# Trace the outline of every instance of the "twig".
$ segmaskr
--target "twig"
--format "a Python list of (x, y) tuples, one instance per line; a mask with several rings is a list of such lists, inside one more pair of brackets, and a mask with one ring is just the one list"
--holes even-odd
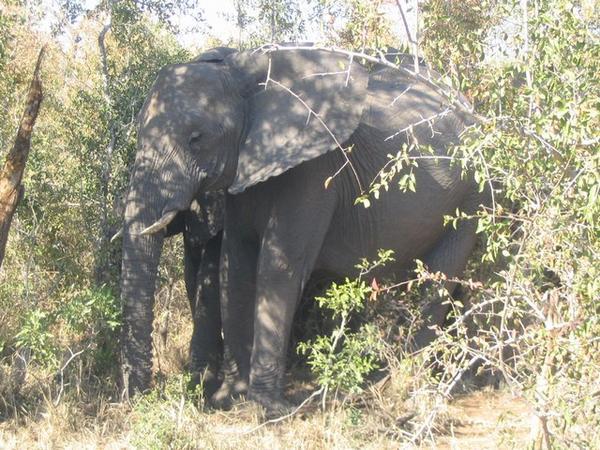
[(415, 4), (414, 9), (415, 7), (415, 30), (414, 53), (414, 70), (417, 75), (419, 72), (419, 50), (418, 46), (419, 36), (419, 7), (418, 0), (414, 0)]
[(91, 344), (85, 348), (79, 351), (80, 352), (73, 353), (69, 347), (68, 349), (71, 355), (64, 365), (60, 368), (60, 389), (58, 395), (56, 399), (53, 403), (55, 407), (59, 405), (64, 389), (64, 371), (67, 367), (75, 358), (83, 353), (83, 352), (91, 347)]
[[(523, 51), (522, 56), (524, 60), (525, 66), (525, 73), (526, 77), (527, 85), (530, 91), (532, 87), (533, 81), (531, 71), (531, 66), (529, 63), (529, 50), (528, 9), (528, 0), (520, 0), (522, 10), (523, 44)], [(529, 101), (528, 118), (532, 118), (531, 117), (533, 110), (533, 96), (530, 92), (529, 97)]]
[(412, 37), (408, 23), (403, 9), (399, 1), (400, 0), (396, 0), (396, 3), (400, 12), (400, 13), (403, 23), (407, 36), (409, 42), (413, 44), (417, 43)]
[(264, 84), (271, 82), (283, 89), (296, 99), (307, 109), (308, 113), (307, 122), (310, 120), (311, 114), (320, 123), (331, 137), (335, 143), (337, 148), (340, 149), (347, 163), (353, 172), (355, 178), (361, 193), (364, 192), (363, 188), (357, 173), (345, 151), (348, 149), (344, 149), (338, 139), (327, 125), (311, 107), (297, 94), (289, 88), (281, 83), (269, 77)]
[(476, 149), (477, 154), (480, 156), (480, 159), (484, 168), (485, 173), (488, 185), (490, 191), (492, 206), (492, 223), (496, 225), (496, 214), (497, 208), (495, 199), (495, 195), (489, 168), (486, 160), (481, 150), (483, 146), (486, 142), (485, 138), (482, 142), (480, 142)]
[[(347, 55), (350, 59), (347, 71), (312, 74), (305, 77), (334, 75), (346, 73), (346, 85), (349, 81), (350, 71), (354, 58), (358, 57), (390, 67), (404, 72), (424, 83), (449, 101), (449, 107), (443, 111), (427, 118), (422, 118), (417, 122), (402, 129), (384, 140), (390, 140), (404, 132), (411, 131), (414, 127), (428, 122), (433, 134), (435, 133), (432, 122), (437, 118), (443, 117), (455, 109), (467, 114), (477, 121), (482, 121), (474, 115), (470, 109), (455, 99), (453, 95), (430, 79), (418, 73), (418, 69), (414, 72), (390, 62), (381, 54), (378, 58), (362, 53), (353, 52), (332, 47), (303, 46), (285, 47), (274, 44), (267, 44), (253, 51), (267, 53), (275, 51), (306, 50), (322, 50)], [(341, 144), (327, 125), (310, 106), (288, 87), (271, 78), (271, 59), (269, 58), (267, 78), (263, 84), (266, 89), (270, 81), (295, 97), (308, 111), (307, 124), (312, 114), (315, 117), (333, 139), (336, 145), (341, 151), (346, 161), (334, 175), (326, 180), (326, 185), (340, 173), (345, 166), (350, 165), (362, 195), (364, 191), (357, 173)], [(392, 105), (412, 87), (410, 86), (392, 101)], [(492, 188), (492, 199), (495, 210), (494, 194)]]
[(350, 55), (350, 59), (346, 76), (345, 86), (347, 87), (349, 82), (351, 68), (353, 61), (354, 55)]
[(405, 127), (391, 135), (385, 138), (384, 141), (388, 141), (393, 139), (404, 132), (412, 130), (415, 127), (424, 123), (428, 123), (430, 124), (435, 120), (439, 118), (443, 118), (451, 112), (451, 108), (447, 108), (440, 112), (428, 117), (424, 118), (423, 117), (418, 121)]
[(422, 82), (446, 99), (451, 107), (467, 115), (476, 122), (483, 123), (486, 119), (475, 114), (470, 105), (461, 103), (459, 99), (449, 90), (450, 88), (419, 73), (413, 71), (403, 66), (394, 64), (383, 57), (375, 57), (363, 52), (356, 52), (343, 49), (337, 47), (315, 46), (282, 46), (274, 44), (267, 44), (256, 49), (255, 52), (259, 52), (270, 53), (276, 51), (291, 51), (298, 50), (325, 51), (350, 56), (383, 65), (384, 66), (398, 70), (417, 80)]
[[(109, 141), (106, 147), (102, 162), (101, 174), (100, 178), (102, 197), (100, 230), (101, 234), (97, 244), (97, 251), (99, 255), (102, 249), (110, 243), (111, 233), (109, 225), (109, 187), (112, 176), (113, 162), (113, 158), (117, 143), (117, 128), (118, 126), (113, 113), (113, 95), (110, 83), (109, 64), (106, 43), (106, 37), (112, 26), (112, 19), (110, 14), (108, 20), (98, 35), (98, 46), (101, 57), (101, 64), (103, 93), (104, 101), (108, 110), (109, 132)], [(100, 282), (104, 280), (106, 274), (108, 262), (100, 258), (96, 263), (95, 274), (96, 280)], [(113, 1), (109, 1), (109, 8), (113, 7)]]
[[(334, 340), (330, 348), (330, 351), (328, 355), (328, 359), (331, 360), (336, 349), (340, 339), (344, 336), (344, 331), (346, 326), (347, 318), (347, 313), (342, 313), (341, 323), (335, 332)], [(325, 405), (328, 388), (326, 385), (321, 388), (323, 394), (322, 399), (322, 409), (325, 410)]]
[(277, 423), (285, 420), (295, 415), (307, 404), (315, 397), (321, 394), (324, 388), (320, 388), (320, 389), (314, 392), (309, 396), (297, 407), (290, 413), (275, 419), (271, 419), (264, 422), (260, 424), (249, 430), (241, 432), (240, 434), (245, 435), (253, 433), (269, 424)]
[(390, 104), (390, 106), (394, 106), (395, 103), (405, 94), (411, 89), (412, 85), (410, 85), (400, 94), (398, 96), (394, 98)]

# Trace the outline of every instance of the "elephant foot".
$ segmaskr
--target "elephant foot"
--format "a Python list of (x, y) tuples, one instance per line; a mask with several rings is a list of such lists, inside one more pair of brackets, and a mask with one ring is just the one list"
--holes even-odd
[(203, 371), (195, 371), (191, 372), (190, 387), (193, 389), (200, 385), (203, 397), (207, 399), (211, 398), (219, 388), (221, 384), (221, 381), (215, 372), (207, 369)]
[(229, 381), (225, 380), (218, 389), (214, 392), (210, 398), (210, 403), (214, 408), (227, 410), (231, 408), (235, 400), (248, 392), (248, 383), (242, 380)]
[(258, 393), (250, 391), (248, 398), (250, 400), (257, 403), (264, 408), (265, 418), (268, 420), (276, 419), (288, 415), (294, 411), (294, 406), (281, 395), (262, 393)]
[(426, 347), (436, 340), (438, 336), (437, 331), (428, 327), (424, 325), (417, 332), (414, 336), (412, 341), (411, 350), (416, 351), (420, 350)]
[(152, 386), (152, 374), (151, 369), (147, 367), (143, 367), (136, 370), (131, 369), (131, 364), (123, 364), (122, 369), (122, 380), (121, 378), (123, 400), (129, 400), (138, 394), (142, 394), (148, 392)]

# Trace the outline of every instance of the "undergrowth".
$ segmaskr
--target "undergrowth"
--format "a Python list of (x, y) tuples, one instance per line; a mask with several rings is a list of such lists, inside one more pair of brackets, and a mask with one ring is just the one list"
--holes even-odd
[[(422, 3), (420, 47), (429, 64), (442, 75), (442, 81), (461, 90), (474, 105), (479, 118), (449, 156), (494, 195), (490, 207), (469, 216), (459, 210), (445, 218), (449, 227), (466, 220), (477, 220), (481, 244), (462, 278), (450, 280), (418, 263), (411, 279), (399, 285), (375, 278), (365, 265), (360, 278), (342, 281), (318, 297), (328, 321), (306, 324), (314, 333), (299, 346), (314, 375), (300, 382), (293, 371), (287, 393), (297, 403), (320, 396), (290, 417), (276, 423), (265, 423), (260, 410), (241, 401), (230, 411), (214, 411), (186, 384), (185, 370), (191, 326), (182, 275), (182, 244), (172, 242), (165, 248), (157, 294), (156, 329), (154, 345), (158, 382), (151, 394), (124, 405), (117, 385), (119, 308), (115, 268), (106, 271), (108, 282), (97, 283), (95, 267), (119, 259), (104, 237), (98, 208), (107, 211), (125, 180), (126, 167), (135, 147), (132, 118), (159, 66), (186, 58), (174, 40), (139, 18), (116, 29), (114, 42), (108, 41), (114, 64), (109, 67), (116, 103), (104, 99), (97, 51), (84, 42), (78, 48), (84, 57), (67, 59), (57, 48), (50, 52), (46, 79), (49, 92), (29, 166), (26, 195), (14, 222), (0, 278), (0, 446), (11, 448), (57, 447), (224, 448), (390, 448), (434, 445), (461, 425), (456, 409), (462, 394), (482, 383), (501, 390), (474, 394), (482, 404), (507, 392), (520, 400), (502, 406), (506, 412), (489, 431), (488, 447), (600, 448), (600, 330), (599, 275), (600, 151), (598, 7), (586, 0), (519, 1), (497, 0), (453, 2), (429, 0)], [(14, 13), (0, 17), (0, 30), (10, 29), (15, 38), (2, 34), (0, 86), (7, 117), (16, 117), (37, 42), (26, 16)], [(396, 153), (357, 207), (372, 205), (381, 189), (418, 190), (411, 169), (432, 152), (413, 142)], [(433, 296), (449, 303), (451, 316), (433, 344), (415, 353), (410, 338), (421, 324), (421, 299)], [(101, 189), (102, 162), (98, 149), (108, 146), (106, 131), (114, 119), (120, 142), (112, 184)], [(345, 33), (345, 44), (361, 48), (383, 18), (368, 7), (368, 33)], [(14, 123), (9, 120), (0, 129), (3, 146), (9, 141)], [(462, 296), (448, 297), (448, 282), (459, 285)], [(84, 22), (79, 32), (96, 31), (100, 23)], [(522, 421), (511, 422), (509, 411), (522, 411)], [(10, 12), (21, 8), (12, 1)], [(356, 1), (357, 12), (366, 3)]]

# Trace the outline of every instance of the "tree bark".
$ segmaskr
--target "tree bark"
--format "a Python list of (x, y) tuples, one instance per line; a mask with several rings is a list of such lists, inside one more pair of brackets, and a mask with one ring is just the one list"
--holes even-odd
[(28, 95), (24, 111), (13, 147), (8, 154), (0, 175), (0, 267), (3, 260), (10, 227), (14, 213), (20, 201), (24, 191), (21, 181), (30, 150), (33, 129), (43, 99), (42, 84), (40, 76), (41, 67), (46, 49), (44, 45), (39, 53)]

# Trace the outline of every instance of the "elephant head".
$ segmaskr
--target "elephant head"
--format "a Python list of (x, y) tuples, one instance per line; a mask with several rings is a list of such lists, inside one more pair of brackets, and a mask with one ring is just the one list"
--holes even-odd
[(341, 147), (358, 126), (364, 108), (368, 79), (367, 71), (347, 56), (320, 50), (290, 50), (236, 52), (232, 49), (219, 48), (210, 51), (189, 63), (170, 65), (161, 70), (139, 115), (138, 149), (126, 203), (123, 239), (122, 297), (124, 304), (123, 349), (123, 365), (125, 386), (129, 392), (146, 389), (150, 385), (151, 365), (151, 340), (153, 296), (156, 273), (166, 227), (180, 212), (188, 209), (194, 198), (203, 193), (223, 189), (234, 195), (306, 161)]

